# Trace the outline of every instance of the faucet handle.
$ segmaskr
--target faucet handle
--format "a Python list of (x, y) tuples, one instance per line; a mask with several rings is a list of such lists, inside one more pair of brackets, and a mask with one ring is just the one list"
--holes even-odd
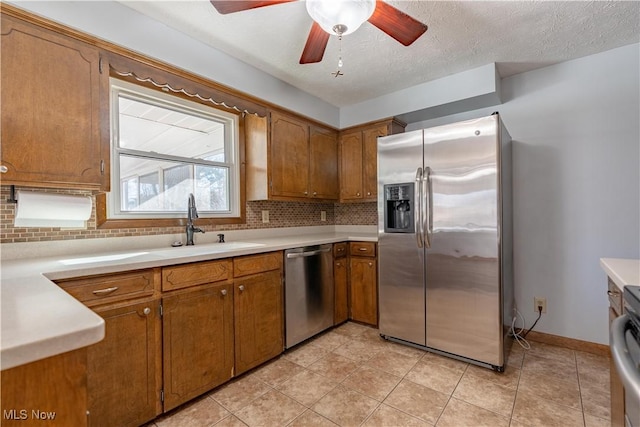
[(224, 236), (224, 234), (217, 234), (218, 239), (218, 243), (225, 243)]

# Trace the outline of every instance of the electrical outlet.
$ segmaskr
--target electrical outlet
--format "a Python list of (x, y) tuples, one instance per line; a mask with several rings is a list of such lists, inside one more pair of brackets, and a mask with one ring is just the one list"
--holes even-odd
[(269, 223), (269, 211), (267, 210), (262, 210), (262, 222), (265, 223)]
[(321, 214), (321, 218), (320, 220), (324, 222), (324, 221), (328, 220), (326, 218), (326, 211), (322, 211), (320, 212)]
[(546, 298), (536, 297), (534, 297), (534, 312), (537, 313), (539, 312), (539, 307), (543, 308), (541, 309), (542, 313), (546, 313), (547, 309), (547, 303)]

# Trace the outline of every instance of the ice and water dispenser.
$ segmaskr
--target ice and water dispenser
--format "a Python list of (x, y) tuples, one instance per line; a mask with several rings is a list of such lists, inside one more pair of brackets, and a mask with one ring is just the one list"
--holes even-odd
[(390, 184), (384, 185), (384, 210), (385, 218), (384, 229), (385, 233), (414, 233), (415, 229), (414, 220), (415, 207), (414, 202), (414, 183), (403, 183), (401, 184)]

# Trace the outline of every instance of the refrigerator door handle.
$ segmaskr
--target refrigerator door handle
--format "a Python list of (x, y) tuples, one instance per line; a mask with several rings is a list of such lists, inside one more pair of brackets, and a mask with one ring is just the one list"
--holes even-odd
[(417, 207), (414, 211), (415, 232), (417, 243), (418, 248), (424, 248), (424, 243), (423, 239), (424, 233), (422, 215), (423, 177), (423, 171), (421, 167), (419, 167), (416, 172), (415, 184), (415, 196), (414, 200), (416, 201), (415, 206)]
[(425, 167), (423, 178), (424, 183), (423, 194), (425, 204), (424, 211), (424, 223), (422, 226), (424, 244), (427, 248), (431, 248), (431, 237), (433, 226), (433, 212), (432, 189), (431, 175), (432, 171), (430, 167)]

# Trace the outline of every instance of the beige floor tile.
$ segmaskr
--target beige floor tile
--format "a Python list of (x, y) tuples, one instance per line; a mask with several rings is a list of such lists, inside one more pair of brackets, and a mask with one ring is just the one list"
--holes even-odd
[(575, 352), (572, 350), (567, 348), (555, 346), (547, 344), (535, 342), (530, 341), (531, 348), (526, 352), (525, 359), (526, 355), (530, 355), (542, 357), (550, 359), (556, 359), (560, 361), (563, 361), (575, 363)]
[(366, 365), (398, 376), (404, 376), (421, 358), (423, 354), (415, 354), (409, 355), (393, 351), (381, 351), (366, 362)]
[(365, 427), (425, 427), (433, 425), (409, 415), (385, 404), (381, 404), (370, 416), (363, 425)]
[(574, 381), (577, 380), (577, 369), (575, 361), (569, 359), (559, 358), (552, 358), (544, 357), (532, 354), (526, 354), (523, 361), (522, 370), (525, 373), (530, 372), (538, 374), (543, 374)]
[(599, 418), (585, 413), (584, 416), (585, 423), (585, 427), (609, 427), (611, 426), (611, 422), (609, 419)]
[(420, 358), (427, 354), (427, 351), (414, 347), (407, 345), (385, 340), (384, 342), (386, 345), (385, 350), (389, 350), (398, 353), (414, 358)]
[(437, 422), (435, 427), (462, 427), (466, 426), (481, 427), (509, 427), (510, 419), (505, 417), (454, 398), (451, 398)]
[(511, 416), (516, 390), (471, 376), (463, 376), (453, 394), (453, 397), (474, 405), (491, 411), (507, 417)]
[(235, 416), (234, 415), (230, 415), (219, 422), (215, 424), (215, 427), (246, 427), (248, 426)]
[(353, 361), (344, 357), (331, 353), (310, 365), (308, 369), (332, 380), (336, 381), (336, 383), (340, 382), (357, 369), (359, 365)]
[(197, 427), (210, 426), (220, 421), (231, 414), (218, 403), (209, 397), (203, 397), (181, 407), (155, 421), (156, 427)]
[(516, 389), (518, 386), (521, 370), (516, 367), (509, 365), (508, 364), (503, 372), (497, 372), (487, 368), (473, 365), (469, 365), (465, 373), (467, 375), (498, 384), (510, 388)]
[(427, 360), (437, 365), (453, 370), (457, 371), (461, 373), (464, 372), (469, 364), (465, 362), (448, 357), (443, 356), (435, 353), (427, 352), (424, 356), (422, 360)]
[(334, 353), (352, 360), (357, 363), (365, 362), (373, 357), (380, 350), (375, 346), (355, 338), (333, 350)]
[(523, 425), (534, 427), (580, 427), (584, 425), (583, 416), (581, 411), (540, 398), (534, 394), (518, 392), (514, 407), (512, 425), (516, 422), (518, 426)]
[(332, 351), (341, 345), (347, 342), (351, 339), (349, 336), (335, 332), (335, 330), (331, 330), (322, 334), (310, 341), (310, 343), (316, 346), (321, 347), (326, 350)]
[(312, 405), (330, 391), (336, 387), (337, 383), (334, 381), (308, 370), (304, 370), (278, 386), (276, 388), (283, 393), (308, 407)]
[(301, 366), (306, 367), (328, 354), (331, 351), (318, 345), (313, 342), (308, 342), (285, 352), (284, 358)]
[(342, 383), (343, 386), (354, 390), (380, 401), (384, 400), (393, 389), (400, 382), (402, 378), (367, 366), (363, 366), (347, 377)]
[(250, 404), (234, 414), (243, 422), (249, 426), (283, 426), (287, 424), (303, 413), (307, 409), (303, 405), (275, 390), (273, 390), (256, 399)]
[(372, 330), (373, 328), (367, 326), (352, 322), (348, 322), (341, 325), (334, 329), (335, 332), (346, 336), (351, 337), (357, 336), (363, 334), (368, 331)]
[(517, 342), (514, 342), (511, 347), (511, 348), (507, 357), (507, 365), (519, 369), (522, 367), (525, 351)]
[(559, 404), (577, 409), (581, 409), (581, 403), (580, 388), (578, 384), (577, 378), (569, 380), (562, 376), (553, 376), (533, 371), (529, 371), (523, 370), (520, 380), (518, 390), (536, 395), (541, 398), (549, 400)]
[(326, 395), (312, 407), (314, 411), (335, 423), (342, 426), (356, 426), (361, 424), (373, 411), (379, 404), (379, 402), (362, 394), (342, 386), (338, 386)]
[(336, 424), (324, 417), (311, 410), (308, 410), (301, 415), (286, 427), (335, 427)]
[(385, 400), (384, 403), (399, 410), (429, 423), (434, 424), (442, 412), (448, 400), (447, 395), (404, 379), (392, 392)]
[(298, 365), (283, 357), (281, 357), (257, 369), (251, 374), (269, 385), (274, 387), (286, 381), (290, 378), (305, 370), (302, 366)]
[(611, 400), (609, 387), (603, 387), (587, 383), (583, 384), (581, 382), (580, 390), (582, 401), (582, 409), (584, 413), (600, 418), (607, 419), (611, 419), (611, 412), (610, 410)]
[(214, 390), (209, 396), (230, 411), (234, 412), (244, 407), (260, 396), (271, 390), (267, 384), (252, 375), (245, 375)]
[(446, 394), (450, 396), (463, 375), (464, 369), (453, 369), (443, 365), (427, 357), (424, 357), (418, 361), (410, 371), (406, 374), (405, 379)]

